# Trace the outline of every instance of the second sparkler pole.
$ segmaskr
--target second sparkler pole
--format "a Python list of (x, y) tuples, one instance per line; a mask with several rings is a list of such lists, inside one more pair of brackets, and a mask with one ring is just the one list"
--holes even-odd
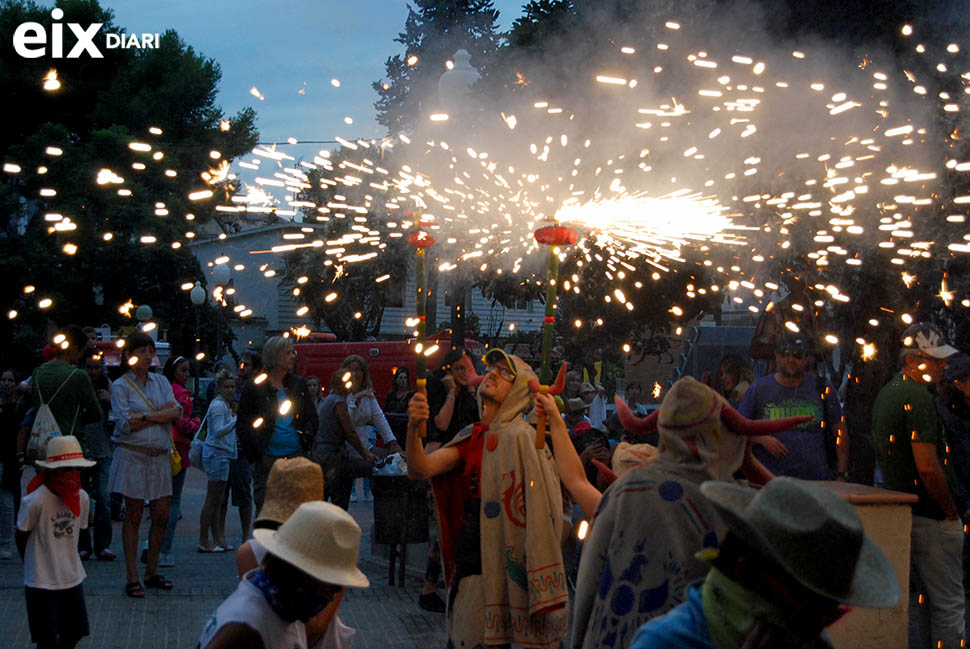
[[(556, 224), (539, 228), (535, 233), (535, 240), (541, 244), (549, 245), (550, 249), (546, 281), (546, 300), (543, 330), (539, 392), (546, 394), (555, 394), (562, 390), (561, 382), (557, 379), (556, 386), (552, 386), (551, 355), (553, 344), (558, 277), (560, 246), (576, 244), (579, 235), (568, 227)], [(545, 445), (546, 421), (545, 416), (539, 416), (537, 420), (535, 447), (540, 450)]]
[[(426, 305), (427, 301), (426, 278), (426, 249), (431, 247), (436, 240), (426, 231), (431, 224), (418, 219), (415, 229), (410, 232), (407, 237), (407, 243), (416, 249), (416, 313), (417, 317), (416, 366), (416, 388), (422, 394), (427, 395), (426, 362), (425, 348), (426, 342)], [(419, 436), (423, 439), (427, 433), (427, 422), (422, 422), (418, 430)]]

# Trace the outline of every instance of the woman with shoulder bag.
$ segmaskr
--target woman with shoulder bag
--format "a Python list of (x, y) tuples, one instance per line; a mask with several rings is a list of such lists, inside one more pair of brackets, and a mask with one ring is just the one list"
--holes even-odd
[(240, 450), (251, 464), (253, 472), (253, 493), (257, 511), (262, 507), (266, 483), (270, 469), (275, 460), (284, 457), (290, 458), (304, 455), (312, 443), (318, 424), (317, 414), (304, 379), (292, 373), (297, 353), (290, 339), (275, 335), (265, 343), (262, 353), (263, 371), (244, 387), (238, 410), (237, 432)]
[(145, 598), (145, 590), (138, 578), (137, 555), (140, 523), (142, 519), (145, 500), (149, 501), (151, 520), (145, 579), (145, 587), (171, 590), (174, 584), (157, 572), (159, 554), (169, 518), (169, 508), (172, 489), (172, 475), (169, 455), (172, 447), (172, 424), (182, 417), (182, 409), (176, 402), (170, 382), (162, 375), (149, 372), (155, 350), (155, 341), (144, 332), (136, 332), (126, 337), (122, 355), (123, 364), (130, 369), (111, 385), (111, 419), (115, 424), (112, 440), (116, 445), (109, 475), (109, 492), (124, 495), (126, 514), (122, 529), (127, 581), (125, 591), (129, 597)]

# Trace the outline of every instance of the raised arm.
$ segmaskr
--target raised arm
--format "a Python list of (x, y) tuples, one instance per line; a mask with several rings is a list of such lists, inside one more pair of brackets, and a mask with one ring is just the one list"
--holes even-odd
[(553, 397), (547, 394), (536, 394), (537, 415), (542, 416), (547, 413), (546, 417), (552, 441), (553, 454), (559, 471), (561, 481), (574, 500), (588, 517), (592, 518), (602, 497), (601, 492), (588, 480), (582, 463), (569, 436), (565, 423), (559, 413)]
[(408, 410), (409, 417), (406, 454), (408, 461), (408, 474), (411, 479), (420, 480), (427, 479), (446, 472), (457, 466), (461, 459), (459, 451), (453, 446), (438, 449), (427, 455), (423, 447), (423, 440), (419, 438), (418, 429), (420, 422), (428, 419), (430, 414), (428, 403), (425, 395), (419, 392), (414, 395), (409, 403)]

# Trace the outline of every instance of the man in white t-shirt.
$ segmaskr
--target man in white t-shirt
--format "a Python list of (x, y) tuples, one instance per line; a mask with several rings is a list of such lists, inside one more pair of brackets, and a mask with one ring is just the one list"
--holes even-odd
[(86, 576), (77, 549), (81, 529), (86, 529), (89, 515), (89, 497), (81, 487), (80, 470), (95, 465), (95, 461), (85, 460), (77, 439), (73, 436), (57, 436), (49, 441), (45, 460), (37, 462), (38, 474), (29, 484), (22, 502), (17, 524), (16, 543), (24, 564), (24, 576), (28, 621), (32, 640), (41, 649), (49, 647), (72, 649), (89, 631), (82, 583)]

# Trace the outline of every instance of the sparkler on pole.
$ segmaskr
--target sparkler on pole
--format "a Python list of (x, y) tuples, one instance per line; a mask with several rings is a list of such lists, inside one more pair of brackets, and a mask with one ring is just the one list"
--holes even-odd
[[(414, 230), (409, 233), (406, 239), (407, 243), (416, 249), (416, 301), (417, 329), (416, 388), (421, 394), (426, 395), (426, 357), (424, 351), (426, 332), (426, 303), (427, 299), (425, 282), (426, 278), (426, 249), (434, 245), (435, 241), (426, 229), (430, 224), (419, 219)], [(427, 432), (427, 421), (422, 421), (418, 429), (418, 436), (423, 439)], [(405, 213), (408, 217), (413, 218), (417, 216), (412, 213)]]
[[(535, 240), (541, 244), (550, 246), (549, 260), (547, 265), (545, 312), (543, 327), (540, 379), (541, 384), (531, 386), (534, 391), (554, 395), (563, 390), (565, 377), (565, 363), (561, 365), (556, 381), (552, 384), (551, 355), (555, 317), (555, 306), (558, 284), (559, 246), (576, 244), (578, 237), (577, 232), (566, 226), (556, 224), (539, 228), (535, 233)], [(546, 423), (545, 416), (540, 416), (537, 421), (535, 447), (540, 450), (545, 445)]]

